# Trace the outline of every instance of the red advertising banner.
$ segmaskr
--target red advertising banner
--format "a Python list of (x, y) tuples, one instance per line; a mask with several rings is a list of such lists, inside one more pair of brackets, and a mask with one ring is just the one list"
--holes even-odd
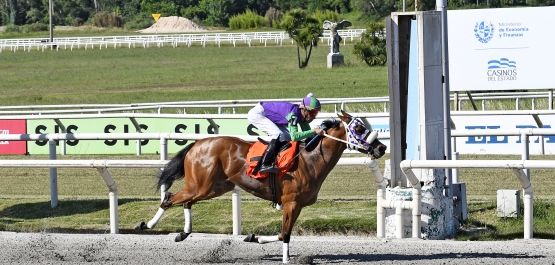
[[(0, 120), (0, 135), (9, 134), (26, 134), (26, 120)], [(0, 154), (27, 154), (27, 141), (6, 141), (0, 139)]]

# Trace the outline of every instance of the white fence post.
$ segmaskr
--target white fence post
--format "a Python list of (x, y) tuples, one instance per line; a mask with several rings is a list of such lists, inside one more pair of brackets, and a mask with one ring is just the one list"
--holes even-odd
[[(58, 203), (58, 196), (57, 175), (57, 169), (56, 167), (52, 167), (51, 169), (50, 167), (50, 180), (51, 202), (51, 207), (53, 208), (57, 207)], [(56, 160), (56, 141), (49, 136), (49, 159), (52, 160)]]
[(104, 167), (98, 167), (97, 169), (109, 189), (109, 198), (110, 220), (110, 228), (111, 234), (119, 234), (118, 206), (118, 193), (117, 186), (115, 182), (111, 176), (108, 170)]
[(242, 230), (241, 223), (242, 223), (241, 216), (241, 191), (240, 189), (236, 187), (232, 192), (232, 208), (233, 230), (233, 235), (241, 235)]

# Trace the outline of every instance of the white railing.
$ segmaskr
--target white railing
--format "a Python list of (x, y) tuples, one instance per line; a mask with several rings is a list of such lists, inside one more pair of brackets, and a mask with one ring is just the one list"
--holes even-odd
[[(109, 190), (110, 218), (110, 230), (113, 235), (119, 233), (118, 220), (118, 195), (117, 186), (114, 180), (110, 174), (107, 168), (162, 168), (169, 162), (167, 159), (167, 140), (179, 139), (186, 140), (197, 140), (209, 137), (224, 136), (222, 135), (207, 135), (172, 133), (132, 133), (128, 134), (66, 134), (32, 135), (26, 134), (0, 135), (0, 140), (23, 140), (27, 141), (34, 140), (49, 140), (50, 156), (50, 160), (0, 160), (0, 167), (21, 168), (50, 168), (51, 207), (56, 207), (58, 203), (57, 172), (57, 168), (96, 168), (102, 177)], [(160, 139), (161, 160), (56, 160), (56, 144), (55, 140), (70, 140), (68, 139), (83, 140), (101, 140), (116, 139), (121, 140)], [(233, 235), (241, 235), (240, 206), (240, 191), (236, 189), (232, 191)], [(369, 157), (359, 157), (355, 158), (341, 158), (337, 165), (342, 166), (346, 166), (361, 165), (368, 162)], [(252, 142), (257, 141), (258, 137), (252, 136), (235, 136), (247, 141)], [(161, 191), (161, 200), (164, 196), (164, 191)], [(270, 137), (260, 137), (268, 140)]]
[[(530, 181), (530, 178), (524, 173), (523, 169), (555, 169), (555, 160), (543, 160), (539, 161), (525, 160), (460, 160), (456, 161), (440, 160), (406, 160), (399, 163), (404, 174), (410, 179), (416, 179), (413, 169), (448, 168), (489, 168), (512, 169), (517, 177), (524, 191), (524, 239), (531, 239), (533, 236), (533, 204), (534, 190)], [(401, 226), (396, 229), (403, 229)], [(415, 232), (418, 234), (419, 230)]]
[(552, 110), (553, 108), (553, 90), (549, 89), (548, 91), (540, 91), (518, 92), (502, 92), (504, 91), (495, 92), (467, 94), (460, 94), (457, 92), (451, 95), (451, 101), (454, 101), (455, 110), (459, 112), (462, 108), (462, 103), (466, 101), (476, 104), (476, 102), (480, 102), (480, 107), (476, 106), (477, 109), (486, 110), (487, 102), (496, 101), (507, 99), (515, 101), (515, 110), (520, 110), (521, 106), (521, 100), (526, 99), (531, 99), (531, 109), (536, 111), (536, 99), (548, 99), (547, 109)]
[[(0, 119), (5, 120), (46, 120), (44, 119), (54, 120), (64, 133), (66, 132), (66, 127), (63, 120), (72, 119), (112, 118), (128, 118), (132, 123), (137, 132), (141, 132), (142, 130), (136, 118), (160, 118), (183, 119), (205, 119), (211, 124), (214, 129), (215, 134), (219, 133), (218, 126), (214, 120), (217, 119), (247, 119), (247, 114), (160, 114), (138, 113), (109, 113), (107, 114), (64, 114), (42, 115), (20, 115), (2, 116)], [(356, 117), (364, 119), (368, 118), (387, 117), (388, 113), (353, 113)], [(337, 113), (320, 113), (318, 116), (319, 119), (333, 118), (337, 118)], [(137, 141), (137, 155), (141, 155), (141, 146), (140, 141)], [(147, 134), (139, 134), (137, 137), (141, 139), (147, 139)], [(65, 154), (65, 141), (62, 146), (62, 154)], [(46, 137), (39, 140), (47, 140)]]
[[(163, 110), (177, 109), (186, 114), (188, 109), (202, 108), (207, 109), (216, 109), (219, 114), (223, 113), (228, 110), (235, 114), (238, 108), (247, 107), (251, 107), (262, 101), (277, 101), (300, 102), (303, 98), (289, 98), (287, 99), (265, 99), (231, 100), (197, 101), (167, 102), (139, 103), (121, 104), (83, 104), (49, 105), (9, 106), (0, 106), (0, 116), (5, 115), (18, 115), (31, 114), (35, 115), (50, 114), (77, 113), (98, 113), (153, 110), (159, 113), (163, 113)], [(521, 110), (521, 101), (525, 99), (532, 99), (532, 110), (536, 110), (536, 100), (544, 99), (548, 99), (547, 110), (553, 110), (553, 94), (550, 89), (549, 91), (539, 91), (507, 93), (502, 92), (496, 93), (480, 93), (472, 95), (472, 100), (481, 102), (482, 107), (480, 111), (487, 111), (485, 106), (487, 102), (502, 100), (506, 99), (515, 101), (515, 110)], [(346, 109), (347, 104), (372, 104), (380, 106), (372, 109), (381, 109), (385, 112), (389, 112), (389, 96), (381, 97), (338, 98), (318, 98), (323, 105), (335, 105), (335, 112), (339, 109)], [(451, 99), (455, 105), (455, 110), (451, 112), (453, 116), (462, 114), (461, 109), (462, 102), (471, 100), (467, 94), (452, 94)]]
[[(161, 47), (167, 45), (174, 47), (185, 44), (188, 48), (195, 44), (205, 47), (207, 45), (216, 45), (220, 48), (222, 44), (230, 44), (235, 47), (238, 44), (244, 44), (250, 46), (256, 42), (263, 43), (265, 47), (270, 43), (277, 45), (282, 46), (284, 41), (294, 42), (285, 31), (273, 31), (271, 32), (253, 32), (231, 33), (206, 33), (184, 34), (167, 34), (145, 35), (115, 36), (81, 37), (69, 37), (53, 38), (53, 42), (49, 42), (48, 38), (5, 39), (0, 42), (0, 53), (5, 49), (16, 53), (19, 49), (29, 52), (34, 49), (38, 50), (53, 49), (59, 50), (59, 48), (68, 49), (92, 49), (96, 48), (101, 49), (122, 47), (135, 48), (138, 46), (143, 48), (156, 47)], [(338, 30), (338, 34), (342, 37), (345, 45), (348, 39), (351, 42), (360, 38), (365, 29), (349, 29), (347, 30)], [(330, 31), (326, 29), (320, 39), (322, 42), (327, 41), (330, 45)]]
[[(203, 108), (206, 109), (216, 109), (219, 115), (230, 109), (233, 114), (237, 113), (237, 108), (251, 108), (260, 102), (279, 101), (285, 101), (295, 103), (301, 102), (303, 98), (289, 98), (287, 99), (262, 99), (240, 100), (199, 101), (181, 102), (136, 103), (126, 104), (88, 104), (66, 105), (41, 105), (19, 106), (0, 106), (0, 119), (5, 115), (34, 115), (53, 114), (76, 113), (94, 113), (125, 112), (143, 111), (154, 110), (159, 114), (163, 113), (163, 110), (174, 109), (187, 113), (187, 109)], [(387, 109), (388, 97), (364, 97), (360, 98), (320, 98), (321, 105), (334, 105), (335, 112), (341, 109), (345, 110), (348, 104), (377, 104), (381, 105), (384, 111)]]

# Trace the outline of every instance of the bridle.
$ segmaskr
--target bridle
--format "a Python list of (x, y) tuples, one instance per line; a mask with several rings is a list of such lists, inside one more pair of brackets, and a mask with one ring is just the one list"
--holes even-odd
[[(346, 133), (346, 139), (348, 140), (343, 140), (336, 137), (330, 135), (326, 133), (324, 136), (347, 144), (347, 147), (349, 150), (360, 149), (364, 150), (366, 154), (373, 153), (373, 147), (369, 144), (376, 139), (378, 135), (378, 131), (373, 131), (365, 125), (365, 123), (359, 118), (353, 118), (349, 123), (343, 122)], [(361, 134), (356, 133), (356, 127), (360, 125), (366, 130)], [(367, 140), (364, 139), (368, 136)]]

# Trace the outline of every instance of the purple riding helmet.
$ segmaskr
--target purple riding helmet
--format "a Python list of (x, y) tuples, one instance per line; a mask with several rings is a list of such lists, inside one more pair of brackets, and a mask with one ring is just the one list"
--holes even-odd
[(309, 93), (302, 101), (300, 105), (300, 108), (304, 108), (309, 111), (316, 110), (320, 111), (321, 109), (321, 105), (318, 99), (314, 97), (312, 93)]

